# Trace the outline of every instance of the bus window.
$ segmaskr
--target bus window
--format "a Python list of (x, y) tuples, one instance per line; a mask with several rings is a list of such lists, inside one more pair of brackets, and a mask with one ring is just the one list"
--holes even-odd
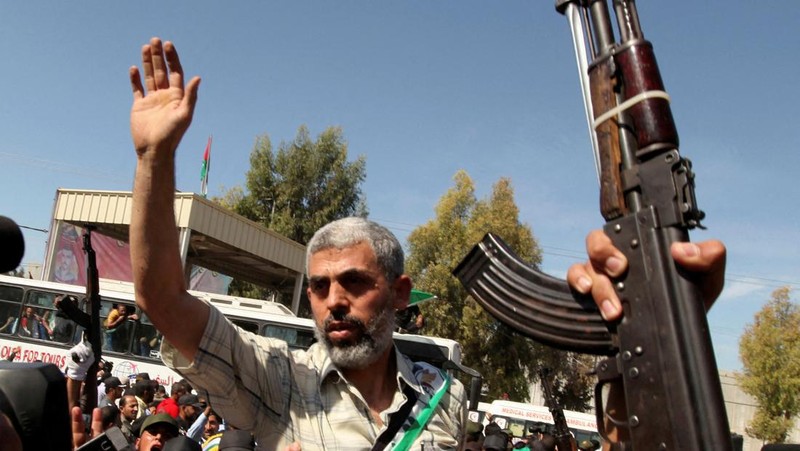
[[(101, 304), (101, 310), (100, 314), (104, 332), (104, 338), (103, 349), (109, 351), (124, 353), (129, 352), (133, 329), (135, 328), (135, 322), (130, 319), (119, 321), (120, 317), (127, 318), (135, 312), (135, 306), (117, 302), (103, 300)], [(133, 354), (138, 354), (138, 350), (134, 350)]]
[(300, 349), (307, 350), (315, 341), (313, 330), (307, 330), (289, 327), (273, 324), (267, 324), (263, 329), (261, 335), (267, 337), (276, 338), (287, 342), (290, 349)]
[(134, 354), (144, 357), (153, 358), (160, 358), (160, 344), (163, 336), (158, 332), (145, 314), (141, 311), (139, 314), (139, 320), (136, 324), (134, 335), (133, 348)]
[(11, 334), (15, 333), (20, 313), (21, 304), (23, 295), (23, 290), (18, 287), (4, 285), (0, 285), (0, 333), (5, 334)]
[(524, 437), (528, 435), (525, 425), (525, 421), (511, 418), (501, 417), (496, 418), (492, 418), (499, 424), (501, 423), (501, 419), (505, 420), (505, 426), (503, 429), (507, 430), (515, 437)]
[(17, 303), (21, 303), (23, 295), (23, 290), (19, 287), (10, 286), (6, 285), (0, 285), (0, 300), (7, 302)]
[(254, 322), (246, 321), (239, 319), (229, 318), (232, 323), (237, 326), (246, 331), (256, 334), (258, 333), (258, 324)]
[[(51, 330), (51, 337), (53, 341), (65, 344), (72, 344), (78, 327), (76, 323), (70, 319), (64, 312), (56, 308), (52, 314), (52, 322), (50, 326)], [(55, 301), (59, 303), (68, 302), (72, 302), (75, 306), (79, 306), (79, 301), (74, 296), (60, 295), (57, 296)]]
[(590, 440), (588, 441), (594, 440), (602, 444), (602, 439), (601, 435), (597, 432), (587, 431), (570, 428), (570, 430), (574, 436), (577, 443), (579, 443), (585, 440)]
[(47, 292), (35, 290), (31, 290), (27, 292), (22, 316), (19, 323), (18, 332), (19, 336), (44, 340), (51, 340), (53, 332), (52, 328), (55, 322), (55, 302), (56, 298), (64, 295), (51, 292)]
[(28, 291), (26, 304), (31, 306), (45, 308), (53, 309), (55, 300), (57, 296), (61, 296), (62, 295), (50, 292), (46, 292), (35, 290)]

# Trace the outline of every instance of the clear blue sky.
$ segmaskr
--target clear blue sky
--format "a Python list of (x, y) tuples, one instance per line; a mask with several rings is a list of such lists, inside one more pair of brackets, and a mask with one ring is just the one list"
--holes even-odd
[[(331, 124), (343, 127), (351, 155), (366, 155), (368, 177), (364, 187), (372, 217), (393, 229), (401, 238), (433, 217), (436, 201), (451, 185), (456, 170), (465, 169), (474, 179), (482, 197), (500, 176), (511, 178), (523, 221), (531, 225), (544, 250), (544, 269), (559, 276), (580, 257), (584, 233), (603, 224), (597, 208), (597, 187), (567, 24), (554, 10), (552, 1), (374, 1), (108, 2), (0, 2), (0, 47), (3, 60), (0, 76), (0, 212), (26, 226), (48, 229), (56, 188), (130, 190), (135, 161), (127, 127), (131, 96), (126, 70), (138, 61), (140, 46), (155, 35), (175, 41), (187, 74), (203, 76), (195, 119), (178, 153), (178, 189), (198, 192), (200, 164), (208, 135), (214, 134), (209, 195), (243, 182), (255, 136), (266, 133), (276, 142), (291, 140), (302, 123), (315, 135)], [(782, 285), (800, 286), (800, 215), (795, 207), (800, 191), (796, 178), (800, 164), (800, 129), (797, 125), (800, 4), (795, 0), (723, 2), (712, 8), (706, 1), (638, 2), (645, 35), (655, 46), (681, 138), (681, 152), (695, 162), (700, 207), (706, 211), (708, 231), (693, 234), (695, 239), (722, 238), (730, 248), (727, 287), (709, 316), (720, 368), (739, 369), (738, 337), (773, 290)], [(47, 235), (27, 230), (25, 262), (42, 262)]]

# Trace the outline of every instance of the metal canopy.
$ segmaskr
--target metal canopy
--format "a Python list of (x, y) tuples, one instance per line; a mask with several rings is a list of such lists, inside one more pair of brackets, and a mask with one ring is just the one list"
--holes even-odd
[[(178, 231), (189, 242), (183, 245), (185, 264), (195, 264), (260, 286), (278, 288), (295, 287), (298, 275), (304, 273), (305, 247), (196, 194), (175, 192), (175, 212)], [(56, 230), (57, 221), (64, 221), (78, 226), (91, 225), (100, 233), (128, 243), (129, 226), (132, 208), (132, 193), (128, 191), (107, 191), (58, 189), (55, 201), (52, 230)]]

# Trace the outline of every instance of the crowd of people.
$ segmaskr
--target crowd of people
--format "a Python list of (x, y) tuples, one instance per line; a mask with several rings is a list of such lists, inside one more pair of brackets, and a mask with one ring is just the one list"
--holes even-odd
[[(528, 436), (516, 437), (508, 430), (502, 429), (500, 425), (491, 420), (485, 427), (480, 423), (469, 421), (466, 427), (465, 443), (463, 449), (465, 451), (510, 451), (514, 450), (533, 451), (562, 451), (557, 446), (557, 442), (554, 436), (545, 425), (530, 428)], [(578, 442), (573, 439), (573, 445), (577, 451), (595, 451), (600, 449), (601, 443), (597, 440), (582, 440)], [(574, 451), (571, 447), (568, 451)]]
[[(166, 388), (149, 378), (147, 373), (138, 374), (127, 381), (108, 375), (108, 366), (101, 365), (97, 380), (98, 400), (96, 414), (100, 416), (99, 425), (93, 424), (91, 429), (87, 427), (90, 423), (84, 418), (77, 427), (84, 427), (87, 436), (103, 433), (112, 428), (118, 428), (132, 448), (138, 451), (160, 450), (169, 442), (175, 439), (182, 440), (181, 447), (176, 449), (213, 451), (218, 450), (255, 450), (253, 435), (227, 424), (206, 400), (194, 394), (192, 387), (185, 379), (172, 384), (170, 394), (166, 396)], [(81, 371), (75, 371), (78, 365), (88, 366), (91, 362), (90, 358), (80, 362), (74, 362), (68, 365), (67, 378), (81, 379)]]

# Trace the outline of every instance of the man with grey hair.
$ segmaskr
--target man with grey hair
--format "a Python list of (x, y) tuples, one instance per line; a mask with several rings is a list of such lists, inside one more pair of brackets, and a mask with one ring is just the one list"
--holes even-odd
[[(306, 258), (306, 273), (309, 283), (309, 298), (325, 296), (330, 289), (331, 280), (327, 274), (312, 274), (312, 267), (316, 271), (316, 257), (322, 255), (335, 259), (342, 255), (342, 251), (358, 246), (359, 252), (373, 255), (378, 269), (385, 281), (396, 281), (404, 273), (404, 257), (401, 245), (392, 233), (382, 226), (362, 218), (352, 217), (332, 222), (317, 231), (307, 245)], [(387, 303), (380, 305), (372, 318), (366, 323), (337, 304), (326, 312), (327, 306), (318, 313), (316, 308), (319, 304), (311, 303), (315, 318), (325, 318), (322, 323), (318, 322), (315, 334), (318, 341), (324, 343), (334, 364), (343, 368), (365, 367), (374, 362), (391, 347), (394, 325), (394, 313), (397, 308)], [(337, 281), (348, 289), (363, 289), (358, 284), (373, 283), (378, 274), (362, 274), (355, 268), (344, 268), (343, 280)], [(340, 338), (347, 334), (350, 340)], [(348, 335), (347, 330), (355, 332)]]

